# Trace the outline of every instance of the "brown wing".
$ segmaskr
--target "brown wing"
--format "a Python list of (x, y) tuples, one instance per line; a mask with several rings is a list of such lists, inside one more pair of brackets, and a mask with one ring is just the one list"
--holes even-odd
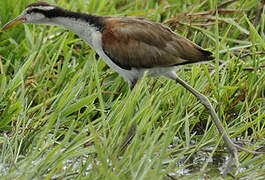
[(132, 67), (137, 67), (148, 68), (160, 66), (173, 66), (181, 64), (186, 64), (210, 60), (214, 58), (211, 55), (212, 53), (203, 49), (191, 41), (180, 36), (171, 31), (169, 28), (158, 23), (143, 19), (137, 18), (106, 18), (105, 22), (107, 23), (102, 32), (102, 43), (104, 52), (119, 66), (125, 69), (129, 69)]

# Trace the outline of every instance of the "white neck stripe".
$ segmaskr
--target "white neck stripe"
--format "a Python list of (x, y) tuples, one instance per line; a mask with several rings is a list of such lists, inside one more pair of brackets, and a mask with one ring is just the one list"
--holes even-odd
[(34, 9), (47, 10), (51, 10), (57, 8), (53, 6), (33, 6), (35, 7), (30, 7), (25, 10), (29, 10)]

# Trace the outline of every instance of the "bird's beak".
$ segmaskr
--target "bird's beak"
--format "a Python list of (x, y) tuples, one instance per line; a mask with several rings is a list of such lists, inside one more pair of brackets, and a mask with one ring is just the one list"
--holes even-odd
[(20, 24), (24, 22), (24, 20), (26, 20), (25, 16), (24, 15), (20, 15), (22, 16), (19, 16), (16, 18), (10, 21), (1, 28), (0, 32), (10, 28), (16, 25)]

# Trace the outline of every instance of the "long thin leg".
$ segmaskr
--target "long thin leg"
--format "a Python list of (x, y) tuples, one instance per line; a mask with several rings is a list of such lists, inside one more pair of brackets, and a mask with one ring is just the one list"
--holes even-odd
[[(132, 124), (124, 142), (122, 143), (121, 148), (121, 152), (124, 152), (126, 148), (130, 143), (134, 137), (136, 133), (136, 130), (137, 126), (135, 122), (134, 124)], [(128, 84), (131, 91), (132, 91), (136, 84), (138, 80), (139, 79), (135, 79), (132, 81), (128, 81)], [(139, 106), (137, 101), (136, 107), (139, 109)]]
[(132, 81), (128, 81), (128, 84), (131, 91), (132, 91), (136, 84), (138, 80), (137, 78)]
[(184, 81), (178, 77), (177, 76), (175, 80), (189, 91), (199, 99), (200, 101), (206, 108), (210, 113), (211, 116), (214, 121), (215, 124), (219, 132), (219, 133), (223, 135), (223, 138), (228, 147), (231, 152), (233, 152), (235, 158), (238, 160), (237, 157), (237, 150), (236, 146), (232, 141), (228, 135), (225, 129), (222, 124), (222, 123), (218, 117), (212, 105), (207, 97), (199, 92), (189, 85)]
[[(200, 101), (206, 108), (209, 111), (212, 118), (220, 134), (222, 134), (223, 139), (231, 153), (232, 157), (229, 162), (225, 172), (229, 172), (234, 163), (237, 167), (239, 167), (238, 150), (244, 151), (248, 153), (255, 154), (264, 154), (265, 152), (261, 152), (251, 151), (233, 143), (233, 142), (227, 133), (216, 113), (212, 105), (207, 97), (199, 92), (177, 76), (175, 72), (176, 71), (172, 71), (164, 75), (167, 77), (174, 80), (178, 83), (182, 85), (183, 87), (189, 91), (200, 100)], [(235, 159), (235, 162), (232, 160)]]
[(130, 128), (130, 129), (127, 135), (125, 140), (122, 144), (121, 148), (121, 152), (124, 152), (126, 148), (130, 143), (134, 137), (136, 133), (136, 130), (137, 126), (135, 122)]
[(239, 150), (252, 154), (264, 154), (265, 152), (262, 152), (252, 151), (242, 147), (236, 144), (234, 144), (230, 137), (228, 135), (226, 131), (216, 113), (212, 105), (207, 97), (196, 90), (181, 79), (176, 75), (175, 78), (176, 81), (197, 97), (210, 113), (211, 116), (219, 132), (219, 133), (223, 135), (223, 138), (228, 147), (230, 151), (234, 153), (235, 158), (236, 158), (237, 150)]
[(234, 144), (230, 137), (228, 135), (226, 131), (216, 113), (212, 105), (207, 97), (199, 92), (184, 81), (177, 76), (175, 72), (176, 71), (172, 71), (167, 74), (165, 74), (165, 76), (176, 81), (176, 82), (180, 84), (186, 89), (189, 91), (200, 100), (200, 101), (206, 108), (209, 111), (212, 118), (219, 132), (219, 133), (223, 135), (223, 138), (229, 149), (232, 153), (236, 153), (237, 155), (237, 150), (240, 150), (248, 153), (255, 154), (264, 154), (265, 152), (262, 152), (252, 151), (242, 147), (236, 144)]
[(175, 72), (172, 72), (166, 75), (166, 76), (170, 78), (175, 80), (176, 82), (180, 84), (186, 89), (189, 91), (200, 100), (200, 101), (206, 108), (209, 111), (212, 118), (220, 134), (222, 134), (224, 142), (225, 142), (232, 155), (235, 159), (236, 166), (239, 166), (238, 156), (237, 145), (234, 144), (228, 135), (226, 131), (218, 117), (212, 105), (207, 97), (199, 92), (189, 85), (184, 81), (177, 76)]

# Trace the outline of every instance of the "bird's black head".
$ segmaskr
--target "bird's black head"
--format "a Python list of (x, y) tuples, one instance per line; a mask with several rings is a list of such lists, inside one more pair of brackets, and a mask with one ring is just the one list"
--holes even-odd
[(74, 19), (87, 22), (101, 29), (103, 25), (99, 17), (83, 13), (79, 13), (70, 11), (62, 8), (55, 5), (52, 5), (46, 2), (34, 2), (36, 3), (29, 4), (21, 14), (20, 16), (9, 22), (5, 25), (3, 27), (0, 31), (5, 30), (15, 25), (23, 23), (30, 24), (38, 24), (53, 25), (57, 25), (55, 19), (58, 18), (63, 18)]
[(49, 3), (45, 2), (34, 2), (36, 3), (29, 4), (26, 8), (21, 15), (25, 17), (24, 23), (41, 24), (45, 24), (49, 23), (51, 18), (54, 18), (62, 16), (63, 13), (64, 15), (65, 10), (59, 7), (54, 5), (50, 5)]
[(49, 19), (62, 16), (65, 14), (65, 10), (59, 7), (54, 5), (50, 5), (49, 3), (45, 2), (34, 2), (36, 3), (29, 4), (21, 14), (21, 15), (6, 24), (2, 29), (3, 30), (7, 29), (13, 26), (21, 23), (34, 24), (50, 24), (51, 22), (51, 20)]

